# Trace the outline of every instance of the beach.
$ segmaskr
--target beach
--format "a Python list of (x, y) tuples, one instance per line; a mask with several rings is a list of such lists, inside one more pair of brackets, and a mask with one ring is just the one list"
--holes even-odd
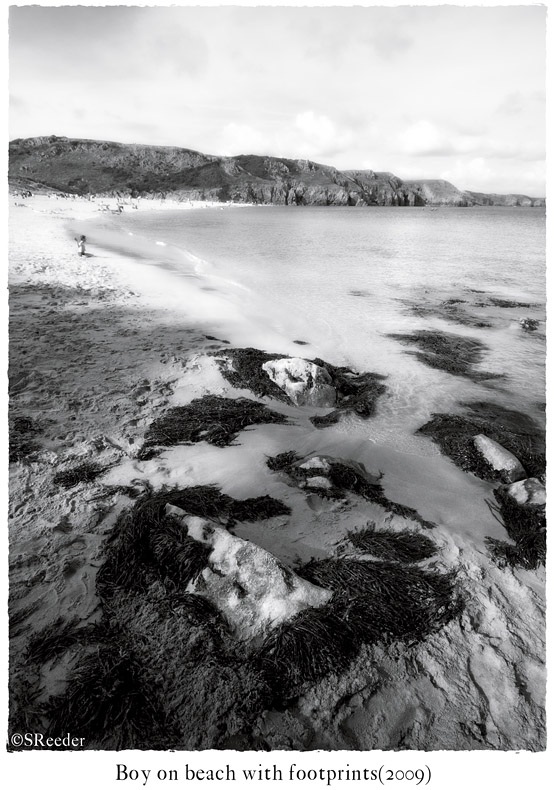
[[(318, 431), (310, 418), (327, 414), (326, 402), (297, 404), (224, 375), (233, 348), (249, 346), (249, 327), (236, 307), (225, 313), (218, 296), (208, 292), (194, 304), (172, 297), (158, 269), (139, 269), (133, 259), (87, 243), (87, 256), (80, 257), (67, 228), (98, 216), (97, 201), (36, 195), (26, 198), (10, 196), (9, 325), (10, 420), (17, 445), (9, 467), (10, 681), (12, 723), (49, 731), (56, 721), (56, 705), (66, 712), (78, 704), (67, 693), (118, 632), (120, 653), (151, 693), (152, 717), (110, 733), (110, 709), (103, 711), (108, 735), (91, 737), (85, 748), (144, 748), (264, 750), (461, 750), (542, 751), (545, 747), (545, 567), (529, 569), (496, 563), (485, 547), (450, 528), (449, 512), (476, 507), (478, 531), (502, 541), (507, 533), (483, 505), (494, 487), (458, 468), (441, 466), (438, 455), (425, 458), (394, 453), (329, 427)], [(238, 538), (262, 549), (320, 589), (321, 578), (310, 562), (359, 560), (348, 535), (369, 526), (431, 539), (435, 550), (417, 564), (422, 571), (407, 571), (407, 579), (443, 580), (457, 598), (421, 637), (408, 631), (383, 643), (365, 639), (338, 665), (329, 663), (291, 681), (294, 691), (278, 705), (245, 644), (229, 634), (218, 633), (186, 612), (184, 600), (168, 598), (169, 583), (149, 567), (139, 585), (115, 580), (114, 566), (125, 561), (126, 546), (118, 542), (138, 500), (156, 492), (197, 487), (198, 496), (209, 494), (228, 498), (220, 513), (203, 504), (209, 521)], [(185, 440), (144, 451), (154, 422), (170, 411), (206, 398), (255, 400), (273, 413), (228, 437), (216, 436), (213, 422)], [(285, 347), (269, 329), (264, 353), (303, 358), (304, 350), (293, 337)], [(137, 211), (210, 210), (194, 204), (184, 208), (169, 201), (142, 201)], [(341, 461), (359, 487), (343, 487), (327, 473)], [(445, 475), (444, 499), (430, 504), (427, 487), (436, 475)], [(331, 364), (327, 376), (338, 390), (346, 376)], [(236, 503), (267, 498), (246, 515)], [(170, 566), (174, 548), (161, 555)], [(220, 613), (218, 595), (208, 598)], [(337, 639), (340, 653), (348, 636)]]

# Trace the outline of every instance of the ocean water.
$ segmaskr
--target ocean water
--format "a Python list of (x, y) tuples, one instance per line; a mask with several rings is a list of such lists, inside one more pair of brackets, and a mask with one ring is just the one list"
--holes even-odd
[[(159, 282), (170, 303), (183, 305), (183, 312), (218, 328), (229, 341), (308, 358), (321, 357), (334, 364), (384, 374), (389, 393), (380, 399), (376, 418), (363, 422), (356, 418), (345, 419), (336, 429), (406, 453), (424, 456), (439, 453), (435, 445), (414, 433), (435, 412), (456, 412), (466, 400), (489, 400), (527, 413), (542, 423), (545, 389), (545, 212), (537, 209), (483, 208), (420, 208), (227, 207), (186, 211), (130, 212), (79, 225), (92, 244), (125, 253)], [(502, 375), (479, 382), (427, 367), (410, 351), (417, 350), (389, 336), (421, 329), (439, 330), (480, 340), (486, 351), (475, 369)], [(524, 332), (518, 322), (525, 316), (541, 321), (538, 332)], [(511, 307), (492, 299), (518, 302), (527, 306)]]

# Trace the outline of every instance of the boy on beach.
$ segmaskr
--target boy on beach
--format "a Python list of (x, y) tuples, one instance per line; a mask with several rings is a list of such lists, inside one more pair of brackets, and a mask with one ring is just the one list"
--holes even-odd
[(75, 239), (77, 243), (79, 256), (81, 256), (85, 255), (85, 250), (86, 238), (83, 234), (78, 240), (77, 236)]

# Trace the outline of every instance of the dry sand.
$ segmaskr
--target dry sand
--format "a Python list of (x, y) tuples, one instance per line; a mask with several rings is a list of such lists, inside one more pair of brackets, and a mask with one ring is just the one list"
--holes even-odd
[[(224, 492), (239, 498), (269, 493), (290, 505), (293, 515), (276, 517), (263, 524), (240, 524), (235, 534), (258, 543), (287, 562), (341, 553), (344, 532), (369, 520), (403, 526), (402, 517), (390, 518), (379, 506), (330, 502), (287, 486), (264, 466), (265, 457), (295, 447), (315, 450), (324, 433), (317, 440), (304, 411), (273, 404), (280, 412), (302, 415), (294, 426), (263, 426), (241, 434), (236, 446), (220, 449), (206, 444), (170, 449), (151, 461), (137, 461), (137, 452), (148, 424), (168, 406), (180, 404), (207, 393), (237, 395), (205, 353), (222, 345), (208, 338), (223, 330), (149, 297), (148, 285), (137, 285), (131, 262), (88, 245), (92, 257), (80, 258), (66, 227), (68, 220), (91, 217), (98, 208), (92, 201), (37, 197), (10, 199), (10, 413), (36, 421), (38, 451), (10, 465), (10, 613), (12, 620), (10, 651), (15, 706), (26, 707), (25, 688), (18, 670), (30, 637), (59, 618), (84, 624), (98, 621), (102, 614), (95, 590), (95, 577), (102, 560), (102, 544), (121, 510), (132, 501), (112, 486), (220, 484)], [(544, 569), (530, 572), (498, 568), (486, 555), (441, 525), (432, 532), (440, 552), (428, 566), (456, 570), (466, 601), (465, 614), (414, 648), (364, 649), (346, 672), (320, 681), (287, 710), (263, 712), (246, 734), (230, 725), (223, 739), (218, 696), (211, 698), (213, 730), (203, 738), (183, 742), (183, 748), (218, 748), (282, 750), (392, 750), (541, 750), (545, 748)], [(106, 466), (106, 473), (92, 482), (65, 489), (52, 483), (55, 474), (85, 460)], [(39, 702), (65, 689), (69, 664), (52, 660), (44, 663), (35, 690)], [(338, 441), (339, 455), (348, 457), (346, 438)], [(404, 503), (403, 489), (388, 495)], [(329, 451), (335, 434), (326, 432)]]

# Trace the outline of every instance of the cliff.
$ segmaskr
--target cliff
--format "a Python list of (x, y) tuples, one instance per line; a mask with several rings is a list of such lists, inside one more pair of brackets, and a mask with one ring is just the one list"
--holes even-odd
[(12, 189), (48, 190), (76, 194), (171, 196), (176, 199), (196, 199), (284, 205), (399, 206), (448, 205), (452, 206), (499, 205), (542, 206), (545, 199), (514, 195), (503, 196), (461, 191), (445, 180), (405, 181), (388, 172), (348, 170), (344, 171), (307, 160), (296, 160), (266, 156), (246, 155), (227, 157), (208, 155), (185, 148), (139, 145), (51, 136), (13, 140), (9, 147), (9, 181)]

